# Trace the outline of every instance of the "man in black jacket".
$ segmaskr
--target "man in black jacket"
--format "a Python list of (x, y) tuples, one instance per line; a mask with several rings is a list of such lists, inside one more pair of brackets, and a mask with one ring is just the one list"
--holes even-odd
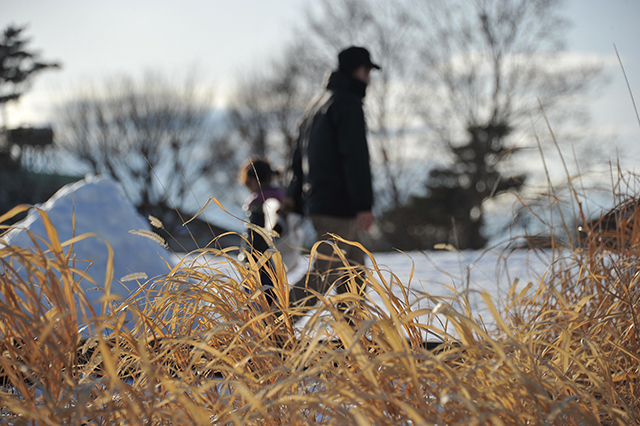
[[(285, 202), (287, 206), (309, 216), (320, 240), (330, 239), (329, 234), (335, 234), (349, 241), (357, 241), (357, 229), (368, 230), (375, 219), (372, 213), (373, 195), (363, 104), (366, 88), (370, 81), (370, 70), (381, 68), (371, 61), (369, 52), (361, 47), (349, 47), (338, 54), (339, 69), (331, 73), (325, 90), (316, 97), (308, 106), (301, 125), (299, 136), (291, 167), (291, 178)], [(338, 247), (352, 265), (363, 265), (364, 253), (354, 246), (332, 240), (336, 245), (324, 243), (319, 245), (314, 272), (293, 286), (290, 292), (290, 304), (305, 299), (304, 305), (314, 304), (316, 300), (308, 288), (324, 295), (334, 283), (339, 294), (349, 290), (344, 274), (335, 269), (344, 266), (334, 247)], [(360, 285), (359, 292), (364, 290)]]

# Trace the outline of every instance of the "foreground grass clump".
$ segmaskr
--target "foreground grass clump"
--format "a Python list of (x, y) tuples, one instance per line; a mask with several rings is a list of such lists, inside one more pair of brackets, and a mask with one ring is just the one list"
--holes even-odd
[[(255, 264), (244, 266), (224, 250), (202, 249), (195, 261), (184, 261), (165, 276), (146, 283), (129, 301), (116, 301), (106, 295), (100, 313), (91, 309), (80, 284), (92, 278), (74, 265), (73, 242), (96, 236), (83, 235), (62, 243), (50, 225), (46, 240), (33, 236), (37, 249), (0, 246), (1, 418), (16, 424), (266, 424), (497, 424), (618, 425), (640, 423), (638, 341), (638, 232), (640, 214), (635, 210), (620, 234), (625, 244), (604, 245), (594, 232), (585, 246), (552, 264), (547, 275), (529, 291), (510, 291), (505, 312), (499, 313), (488, 293), (483, 296), (496, 324), (490, 328), (466, 310), (455, 310), (452, 306), (466, 306), (464, 293), (454, 300), (415, 294), (431, 308), (416, 308), (407, 286), (375, 267), (361, 272), (345, 266), (344, 277), (354, 288), (352, 295), (323, 298), (317, 310), (305, 312), (288, 304), (284, 268), (277, 252), (268, 252)], [(270, 307), (259, 283), (259, 269), (272, 258), (277, 303)], [(380, 307), (355, 292), (357, 273), (365, 274), (370, 293), (377, 293), (385, 305)], [(303, 313), (310, 316), (304, 327), (294, 323)], [(350, 308), (345, 316), (335, 308), (339, 303)], [(89, 326), (91, 334), (78, 332), (79, 323)], [(442, 342), (435, 350), (424, 340)], [(126, 313), (132, 318), (125, 327)]]

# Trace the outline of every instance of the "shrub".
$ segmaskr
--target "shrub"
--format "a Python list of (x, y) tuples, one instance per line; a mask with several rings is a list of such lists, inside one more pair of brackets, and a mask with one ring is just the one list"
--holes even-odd
[[(344, 277), (355, 291), (338, 296), (321, 296), (318, 308), (308, 311), (289, 306), (286, 277), (279, 253), (272, 250), (246, 265), (236, 261), (229, 250), (203, 249), (186, 258), (167, 275), (148, 282), (126, 302), (114, 301), (106, 292), (101, 313), (92, 311), (81, 290), (80, 281), (92, 278), (74, 265), (73, 242), (97, 236), (83, 235), (62, 243), (50, 225), (46, 240), (33, 236), (33, 250), (9, 245), (0, 246), (0, 325), (2, 352), (0, 362), (2, 417), (16, 424), (314, 424), (318, 423), (395, 425), (400, 424), (630, 424), (640, 422), (638, 354), (638, 242), (636, 228), (640, 215), (636, 209), (628, 222), (631, 232), (618, 232), (626, 243), (602, 246), (594, 236), (583, 249), (553, 253), (554, 261), (542, 279), (520, 291), (514, 282), (500, 313), (491, 294), (481, 294), (495, 324), (490, 326), (472, 314), (463, 292), (451, 299), (422, 294), (413, 296), (429, 301), (428, 308), (418, 308), (410, 300), (410, 290), (394, 275), (383, 274), (370, 253), (373, 266), (365, 271), (369, 292), (361, 297), (355, 289), (357, 271), (345, 264)], [(269, 260), (277, 299), (271, 308), (260, 284), (259, 271)], [(87, 324), (93, 333), (88, 337), (78, 330), (78, 324)], [(133, 323), (124, 328), (125, 313), (133, 314)], [(302, 314), (309, 316), (304, 326), (294, 323)], [(372, 294), (383, 301), (383, 307), (373, 303)], [(335, 308), (349, 306), (346, 314)]]

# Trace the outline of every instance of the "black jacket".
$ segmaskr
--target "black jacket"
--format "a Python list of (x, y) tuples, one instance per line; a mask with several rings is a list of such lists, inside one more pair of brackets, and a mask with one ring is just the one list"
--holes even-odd
[(331, 74), (324, 92), (318, 95), (309, 105), (303, 119), (291, 167), (291, 180), (286, 195), (296, 201), (299, 209), (302, 203), (304, 213), (344, 217), (355, 217), (358, 212), (371, 211), (373, 202), (372, 182), (369, 155), (366, 136), (366, 126), (362, 104), (366, 88), (366, 84), (341, 72), (337, 71)]

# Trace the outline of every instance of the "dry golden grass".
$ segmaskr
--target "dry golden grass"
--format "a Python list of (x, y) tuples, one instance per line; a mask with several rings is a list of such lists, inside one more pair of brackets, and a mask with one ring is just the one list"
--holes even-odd
[[(247, 267), (223, 250), (204, 249), (197, 253), (208, 260), (180, 263), (166, 276), (147, 283), (137, 300), (121, 304), (105, 296), (102, 312), (93, 312), (81, 289), (80, 281), (92, 279), (73, 265), (73, 243), (96, 235), (82, 235), (61, 243), (44, 212), (40, 212), (49, 234), (32, 249), (0, 245), (0, 376), (2, 381), (0, 421), (15, 424), (59, 425), (64, 424), (206, 424), (339, 424), (556, 425), (640, 424), (638, 342), (640, 215), (636, 208), (616, 233), (617, 243), (604, 245), (598, 235), (588, 232), (585, 247), (571, 252), (528, 291), (517, 292), (515, 283), (506, 299), (506, 310), (500, 315), (491, 296), (482, 294), (496, 325), (491, 331), (467, 309), (455, 311), (450, 300), (429, 296), (431, 309), (413, 309), (407, 289), (395, 276), (381, 273), (376, 266), (365, 272), (370, 294), (377, 293), (385, 306), (376, 306), (368, 296), (358, 297), (354, 269), (343, 269), (355, 292), (322, 299), (318, 309), (310, 312), (289, 306), (284, 267), (278, 253), (270, 251)], [(271, 309), (260, 286), (258, 270), (272, 258), (277, 301)], [(78, 323), (89, 324), (95, 334), (88, 339), (78, 331)], [(294, 319), (305, 313), (311, 316), (305, 327), (294, 325)], [(443, 342), (436, 350), (424, 344), (424, 336)], [(133, 313), (133, 326), (122, 327), (126, 312)], [(351, 308), (346, 316), (335, 308), (339, 302)], [(465, 306), (465, 298), (459, 294), (456, 301)], [(103, 287), (108, 289), (112, 268)]]

